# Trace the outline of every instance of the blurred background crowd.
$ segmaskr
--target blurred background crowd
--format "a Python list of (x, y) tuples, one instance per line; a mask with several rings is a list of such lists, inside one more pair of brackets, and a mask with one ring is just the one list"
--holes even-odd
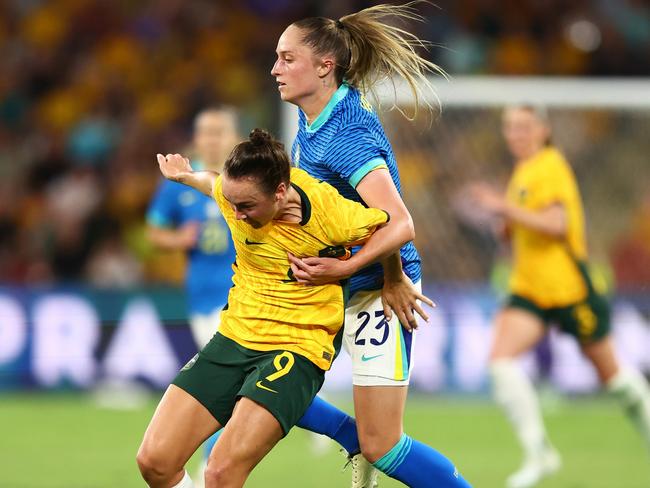
[[(271, 71), (277, 37), (291, 21), (316, 14), (335, 18), (378, 2), (343, 0), (191, 0), (128, 1), (124, 0), (0, 0), (0, 261), (0, 282), (12, 284), (45, 284), (83, 281), (99, 286), (129, 286), (147, 283), (181, 283), (182, 258), (154, 252), (145, 235), (144, 213), (159, 179), (154, 153), (181, 151), (190, 139), (192, 120), (199, 108), (224, 103), (241, 107), (243, 132), (257, 125), (279, 131), (279, 101)], [(418, 7), (427, 22), (412, 27), (420, 37), (435, 43), (428, 56), (451, 74), (611, 76), (650, 76), (650, 6), (644, 0), (446, 0)], [(650, 282), (650, 193), (612, 234), (609, 229), (603, 254), (621, 283), (632, 285)], [(475, 250), (461, 246), (432, 247), (442, 234), (454, 239), (466, 237), (461, 224), (448, 221), (457, 230), (435, 232), (436, 225), (420, 225), (422, 253), (432, 257), (427, 271), (434, 279), (479, 280), (489, 276), (489, 265), (467, 266), (469, 253), (487, 261), (481, 239), (474, 235)], [(412, 175), (437, 175), (440, 186), (449, 182), (451, 171), (427, 168), (429, 160), (444, 159), (430, 143), (419, 143), (420, 157), (404, 162), (405, 193), (429, 180)], [(596, 188), (585, 190), (590, 199), (617, 214), (616, 192), (602, 199), (602, 185), (610, 184), (625, 145), (609, 151), (609, 168)], [(628, 120), (600, 120), (625, 140)], [(476, 125), (466, 124), (462, 132), (444, 136), (457, 138), (476, 133)], [(448, 167), (461, 172), (463, 157), (450, 156)], [(647, 144), (647, 137), (639, 129), (634, 144)], [(488, 127), (498, 139), (498, 121)], [(422, 200), (411, 197), (408, 204), (417, 207)], [(439, 201), (437, 209), (451, 204)]]

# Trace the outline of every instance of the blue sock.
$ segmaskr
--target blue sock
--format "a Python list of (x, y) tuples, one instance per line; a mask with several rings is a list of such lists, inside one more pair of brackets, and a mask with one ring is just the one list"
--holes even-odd
[(203, 459), (207, 461), (213, 448), (221, 434), (223, 430), (224, 429), (220, 429), (220, 430), (216, 432), (204, 442), (204, 457)]
[(314, 399), (303, 416), (297, 423), (298, 426), (312, 432), (325, 435), (339, 443), (349, 454), (355, 454), (359, 452), (360, 448), (355, 420), (344, 412), (317, 396)]
[(426, 488), (430, 487), (443, 488), (471, 488), (471, 485), (462, 478), (451, 461), (443, 455), (432, 448), (410, 438), (407, 434), (402, 434), (401, 438), (393, 448), (373, 464), (379, 470), (389, 476), (402, 482), (412, 488)]

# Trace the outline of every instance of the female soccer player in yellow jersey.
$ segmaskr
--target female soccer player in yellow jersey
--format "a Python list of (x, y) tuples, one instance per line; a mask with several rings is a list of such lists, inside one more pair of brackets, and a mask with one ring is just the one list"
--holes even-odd
[[(417, 54), (415, 48), (424, 45), (417, 37), (385, 21), (389, 18), (400, 20), (421, 19), (413, 9), (413, 2), (402, 6), (378, 5), (343, 17), (337, 20), (322, 17), (302, 19), (288, 26), (277, 42), (277, 59), (271, 71), (278, 84), (280, 98), (298, 107), (299, 127), (292, 149), (292, 162), (311, 175), (331, 184), (344, 196), (371, 207), (384, 208), (391, 213), (391, 222), (377, 233), (387, 234), (412, 225), (411, 217), (400, 195), (400, 181), (394, 153), (377, 115), (364, 95), (376, 82), (394, 75), (402, 78), (413, 90), (416, 103), (426, 102), (421, 91), (432, 90), (425, 74), (439, 71), (437, 67)], [(453, 465), (435, 450), (409, 437), (403, 430), (403, 418), (412, 363), (412, 343), (418, 315), (427, 318), (417, 301), (431, 302), (420, 293), (421, 268), (419, 255), (411, 241), (378, 265), (369, 266), (383, 249), (381, 240), (377, 239), (364, 246), (346, 262), (325, 258), (292, 259), (293, 273), (300, 281), (322, 283), (349, 277), (351, 298), (346, 307), (344, 344), (352, 359), (355, 414), (357, 423), (343, 412), (318, 397), (296, 425), (332, 437), (352, 455), (354, 488), (376, 487), (376, 471), (358, 454), (359, 450), (379, 470), (413, 488), (434, 486), (445, 488), (468, 486)]]
[[(185, 184), (213, 197), (218, 204), (230, 229), (236, 250), (233, 283), (218, 331), (207, 345), (180, 372), (161, 400), (145, 434), (137, 459), (143, 477), (150, 487), (192, 487), (192, 482), (184, 469), (185, 463), (206, 438), (222, 427), (223, 432), (211, 454), (205, 474), (205, 487), (241, 487), (252, 469), (290, 429), (302, 415), (320, 388), (338, 348), (335, 338), (344, 320), (344, 290), (339, 283), (309, 287), (298, 283), (292, 275), (288, 255), (305, 256), (334, 253), (364, 241), (390, 218), (387, 212), (345, 199), (332, 187), (309, 176), (302, 170), (292, 168), (282, 145), (257, 128), (248, 140), (237, 145), (225, 163), (223, 175), (208, 171), (192, 171), (189, 160), (178, 155), (157, 156), (161, 171), (168, 179)], [(413, 238), (412, 229), (406, 228), (386, 238), (392, 251)]]
[(503, 135), (516, 163), (505, 196), (480, 183), (473, 188), (473, 196), (480, 206), (504, 220), (507, 232), (511, 236), (514, 262), (510, 285), (510, 297), (495, 319), (496, 327), (490, 358), (494, 393), (497, 401), (506, 410), (524, 451), (524, 465), (506, 481), (509, 488), (533, 487), (545, 476), (559, 469), (561, 462), (558, 454), (549, 441), (544, 427), (537, 398), (530, 380), (516, 365), (515, 357), (530, 350), (543, 338), (550, 323), (556, 324), (565, 332), (574, 336), (585, 356), (592, 362), (603, 385), (619, 399), (650, 446), (650, 393), (647, 383), (638, 372), (620, 367), (610, 337), (609, 309), (606, 302), (594, 289), (586, 268), (587, 255), (582, 204), (573, 172), (561, 153), (550, 142), (551, 131), (544, 108), (530, 106), (515, 106), (505, 110), (503, 117)]

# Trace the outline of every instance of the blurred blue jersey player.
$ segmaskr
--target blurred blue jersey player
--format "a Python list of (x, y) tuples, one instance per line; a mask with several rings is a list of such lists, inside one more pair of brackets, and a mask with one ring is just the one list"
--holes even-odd
[[(312, 175), (335, 186), (342, 195), (371, 207), (385, 209), (392, 220), (374, 235), (387, 235), (414, 224), (399, 194), (400, 184), (395, 157), (377, 116), (362, 94), (381, 78), (399, 74), (413, 88), (417, 105), (420, 85), (431, 88), (424, 75), (438, 68), (416, 54), (412, 46), (422, 45), (418, 39), (384, 22), (385, 17), (418, 18), (411, 6), (378, 5), (335, 20), (321, 17), (303, 19), (289, 26), (278, 40), (276, 62), (271, 73), (276, 79), (281, 98), (299, 107), (299, 130), (292, 148), (293, 163)], [(322, 256), (299, 259), (290, 257), (294, 276), (300, 281), (317, 284), (350, 278), (350, 299), (346, 307), (343, 343), (352, 358), (356, 426), (353, 419), (321, 399), (316, 398), (297, 425), (336, 439), (352, 456), (354, 488), (370, 488), (377, 486), (376, 473), (368, 464), (411, 487), (465, 488), (469, 486), (449, 460), (439, 452), (404, 434), (402, 422), (411, 368), (411, 347), (418, 322), (415, 315), (428, 319), (418, 301), (431, 302), (420, 293), (420, 259), (411, 242), (399, 250), (389, 248), (387, 240), (378, 238), (355, 252), (350, 259), (343, 261)]]
[[(163, 180), (152, 201), (147, 214), (148, 234), (152, 243), (162, 249), (184, 251), (187, 256), (186, 285), (190, 326), (197, 348), (201, 349), (212, 337), (217, 330), (221, 310), (227, 301), (228, 292), (232, 284), (232, 265), (235, 260), (235, 252), (229, 230), (215, 200), (196, 190), (175, 182)], [(195, 117), (193, 143), (195, 156), (192, 160), (192, 165), (195, 170), (203, 169), (221, 171), (229, 153), (238, 141), (237, 129), (238, 117), (235, 109), (224, 107), (203, 110)], [(216, 435), (205, 443), (205, 460), (216, 440)]]

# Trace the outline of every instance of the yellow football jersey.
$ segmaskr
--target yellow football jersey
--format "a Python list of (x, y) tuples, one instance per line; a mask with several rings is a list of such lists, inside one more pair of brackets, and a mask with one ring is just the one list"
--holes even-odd
[(299, 224), (274, 220), (258, 230), (235, 218), (234, 211), (223, 195), (221, 177), (214, 183), (214, 196), (231, 231), (236, 251), (236, 262), (233, 266), (233, 287), (229, 293), (227, 309), (222, 312), (219, 333), (252, 350), (265, 351), (280, 349), (294, 352), (302, 355), (324, 370), (329, 369), (334, 356), (334, 338), (344, 322), (344, 301), (343, 288), (337, 284), (313, 286), (296, 283), (291, 274), (287, 251), (298, 257), (338, 255), (347, 246), (367, 240), (378, 226), (387, 222), (388, 214), (381, 210), (370, 208), (344, 198), (329, 184), (316, 180), (300, 169), (292, 168), (291, 183), (302, 199), (302, 220)]
[(576, 260), (585, 261), (587, 256), (585, 237), (583, 210), (579, 192), (573, 171), (560, 152), (549, 146), (528, 160), (516, 165), (508, 186), (507, 198), (510, 203), (532, 211), (539, 211), (553, 204), (561, 204), (564, 208), (567, 218), (567, 234), (565, 239), (555, 238), (511, 222), (514, 262), (513, 271), (510, 282), (511, 292), (522, 296), (545, 308), (567, 306), (584, 299), (587, 294), (587, 287), (584, 279), (576, 265)]

